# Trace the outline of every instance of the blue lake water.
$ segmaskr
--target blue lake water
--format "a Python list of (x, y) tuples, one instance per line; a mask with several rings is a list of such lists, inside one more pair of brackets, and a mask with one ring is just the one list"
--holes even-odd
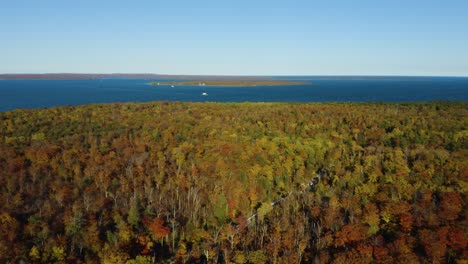
[[(162, 100), (167, 101), (178, 101), (201, 102), (205, 101), (224, 102), (324, 102), (368, 102), (372, 101), (381, 102), (408, 102), (442, 100), (468, 101), (468, 77), (386, 77), (365, 79), (357, 78), (353, 79), (345, 78), (340, 80), (323, 77), (306, 77), (276, 77), (283, 79), (301, 80), (308, 83), (303, 85), (285, 86), (226, 87), (208, 86), (157, 86), (147, 85), (151, 81), (158, 81), (153, 79), (114, 79), (92, 80), (0, 80), (0, 111), (6, 111), (21, 108), (37, 108), (68, 105), (78, 105), (92, 103), (128, 102), (141, 102)], [(201, 94), (208, 93), (207, 97)]]

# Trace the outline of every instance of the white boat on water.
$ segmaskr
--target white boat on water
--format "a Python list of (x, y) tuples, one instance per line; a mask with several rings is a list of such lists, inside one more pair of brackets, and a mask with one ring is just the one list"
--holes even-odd
[(172, 88), (174, 88), (174, 85), (171, 85)]
[(203, 92), (202, 94), (203, 96), (207, 96), (209, 95), (205, 92)]

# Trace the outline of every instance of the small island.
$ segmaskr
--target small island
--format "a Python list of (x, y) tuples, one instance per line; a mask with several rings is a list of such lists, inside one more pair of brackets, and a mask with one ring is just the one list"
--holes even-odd
[(296, 81), (276, 80), (199, 80), (195, 81), (187, 81), (165, 82), (156, 82), (156, 81), (148, 83), (151, 85), (156, 85), (187, 86), (270, 86), (293, 85), (297, 85), (308, 84), (305, 82)]

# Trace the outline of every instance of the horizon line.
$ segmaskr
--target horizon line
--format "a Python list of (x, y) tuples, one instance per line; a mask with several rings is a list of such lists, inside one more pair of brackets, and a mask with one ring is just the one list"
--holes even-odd
[(28, 72), (20, 73), (0, 73), (0, 77), (2, 75), (144, 75), (167, 76), (183, 76), (204, 77), (202, 76), (211, 77), (459, 77), (464, 78), (468, 77), (468, 75), (410, 75), (388, 74), (179, 74), (157, 73), (139, 72), (129, 73), (121, 72), (101, 73), (97, 73), (69, 72), (54, 72), (32, 73), (26, 73)]

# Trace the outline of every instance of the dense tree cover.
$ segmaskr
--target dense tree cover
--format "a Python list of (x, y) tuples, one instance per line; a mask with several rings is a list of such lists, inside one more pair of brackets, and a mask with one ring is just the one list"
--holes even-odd
[[(18, 110), (0, 113), (0, 263), (16, 263), (22, 260), (31, 263), (149, 263), (167, 261), (201, 263), (392, 263), (396, 262), (451, 263), (468, 259), (467, 238), (468, 112), (468, 103), (368, 104), (333, 104), (245, 103), (237, 104), (156, 102), (152, 103), (92, 105), (34, 110)], [(328, 172), (313, 190), (304, 192), (307, 183), (320, 171)], [(281, 203), (273, 207), (271, 203), (282, 197)], [(256, 213), (254, 221), (247, 219)]]

